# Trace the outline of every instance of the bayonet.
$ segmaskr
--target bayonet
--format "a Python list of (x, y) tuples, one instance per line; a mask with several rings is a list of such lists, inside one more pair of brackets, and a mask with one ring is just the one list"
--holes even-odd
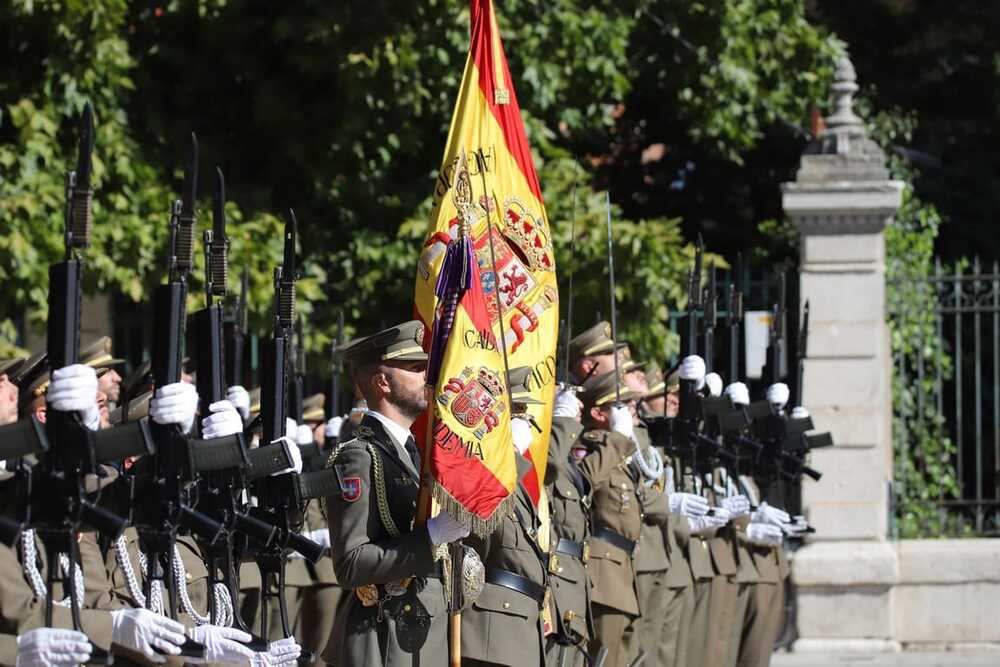
[(196, 222), (196, 210), (199, 148), (196, 134), (191, 132), (191, 148), (188, 165), (185, 174), (185, 180), (180, 203), (175, 203), (176, 231), (176, 245), (175, 253), (177, 270), (183, 274), (193, 270), (194, 250), (194, 230)]
[(607, 256), (609, 275), (609, 291), (611, 326), (612, 333), (614, 369), (615, 375), (615, 406), (621, 406), (620, 391), (621, 376), (619, 367), (615, 285), (613, 249), (612, 221), (611, 216), (610, 191), (606, 191), (607, 242)]

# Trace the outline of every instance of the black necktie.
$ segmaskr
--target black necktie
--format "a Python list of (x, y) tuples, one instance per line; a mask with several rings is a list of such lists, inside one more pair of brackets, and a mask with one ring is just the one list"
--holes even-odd
[(410, 457), (414, 467), (418, 474), (419, 474), (421, 467), (421, 461), (419, 453), (412, 435), (407, 438), (405, 445), (404, 444), (406, 451)]

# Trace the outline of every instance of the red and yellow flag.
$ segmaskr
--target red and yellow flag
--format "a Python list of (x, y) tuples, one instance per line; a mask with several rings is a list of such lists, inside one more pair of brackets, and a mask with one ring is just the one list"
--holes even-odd
[[(456, 320), (452, 336), (461, 344), (460, 356), (502, 352), (499, 348), (502, 335), (510, 367), (531, 366), (528, 390), (542, 405), (532, 407), (535, 419), (542, 429), (528, 451), (535, 470), (522, 480), (536, 501), (544, 478), (556, 371), (555, 355), (558, 331), (558, 296), (551, 233), (491, 0), (471, 0), (471, 44), (440, 171), (436, 182), (428, 235), (418, 266), (415, 291), (415, 312), (430, 330), (438, 304), (436, 286), (449, 243), (459, 237), (463, 215), (451, 193), (459, 184), (460, 167), (467, 167), (470, 201), (468, 227), (485, 300), (489, 326), (463, 326)], [(483, 459), (484, 469), (492, 464)]]

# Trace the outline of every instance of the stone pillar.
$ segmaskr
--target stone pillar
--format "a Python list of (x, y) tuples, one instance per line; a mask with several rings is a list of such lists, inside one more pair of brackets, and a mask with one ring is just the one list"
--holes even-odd
[(800, 300), (810, 302), (809, 356), (806, 363), (803, 400), (819, 430), (832, 432), (836, 446), (811, 454), (812, 465), (825, 473), (820, 482), (803, 481), (803, 508), (817, 532), (809, 544), (796, 554), (793, 571), (798, 590), (800, 639), (795, 650), (853, 648), (895, 649), (891, 600), (898, 569), (894, 548), (886, 541), (888, 518), (888, 485), (892, 475), (891, 404), (891, 353), (885, 317), (885, 262), (884, 231), (901, 204), (902, 182), (890, 180), (883, 151), (867, 136), (861, 120), (853, 113), (852, 98), (858, 87), (852, 62), (845, 56), (838, 60), (832, 89), (834, 113), (825, 119), (826, 127), (805, 149), (795, 182), (782, 184), (784, 212), (800, 231)]

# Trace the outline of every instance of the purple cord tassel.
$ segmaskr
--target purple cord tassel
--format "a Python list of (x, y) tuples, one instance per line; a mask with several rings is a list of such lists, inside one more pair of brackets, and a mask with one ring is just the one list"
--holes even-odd
[(444, 354), (453, 326), (458, 305), (466, 290), (471, 286), (473, 263), (475, 259), (471, 240), (463, 233), (459, 237), (449, 242), (436, 286), (435, 293), (439, 300), (439, 309), (434, 322), (427, 371), (427, 384), (433, 386), (437, 385)]

